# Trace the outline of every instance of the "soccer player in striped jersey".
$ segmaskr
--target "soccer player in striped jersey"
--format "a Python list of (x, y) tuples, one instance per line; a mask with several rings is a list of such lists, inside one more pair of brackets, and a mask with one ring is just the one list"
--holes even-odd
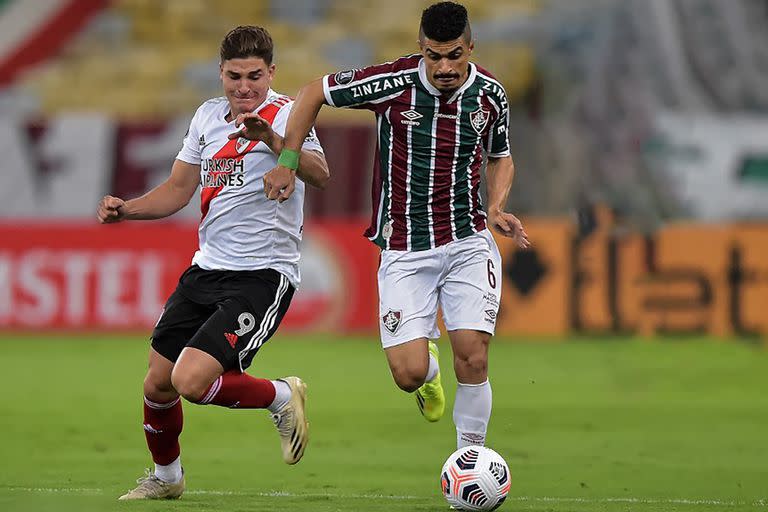
[[(300, 144), (311, 127), (322, 105), (367, 109), (375, 112), (378, 132), (378, 151), (373, 178), (373, 216), (366, 235), (382, 249), (379, 273), (381, 339), (394, 380), (402, 390), (415, 393), (419, 408), (426, 419), (435, 422), (443, 415), (445, 399), (440, 380), (437, 346), (430, 340), (440, 337), (436, 322), (440, 306), (453, 350), (453, 364), (458, 383), (453, 414), (459, 447), (484, 443), (491, 410), (492, 395), (487, 370), (488, 346), (494, 330), (501, 292), (501, 256), (488, 228), (513, 239), (521, 249), (530, 245), (520, 220), (504, 210), (514, 173), (508, 142), (508, 105), (503, 86), (486, 70), (469, 61), (474, 46), (466, 8), (454, 2), (439, 2), (423, 11), (419, 35), (420, 53), (378, 65), (330, 74), (301, 88), (288, 121), (285, 143), (276, 167), (265, 178), (265, 192), (271, 200), (286, 201), (293, 193)], [(480, 174), (485, 154), (487, 158), (487, 209), (481, 204)], [(250, 138), (247, 113), (237, 120), (246, 124), (239, 134)]]
[[(220, 74), (225, 96), (206, 101), (196, 111), (167, 181), (141, 197), (127, 201), (107, 195), (98, 206), (98, 219), (103, 223), (164, 218), (184, 207), (200, 185), (202, 214), (199, 229), (199, 248), (168, 301), (152, 334), (148, 371), (144, 383), (144, 427), (146, 440), (156, 467), (120, 500), (178, 498), (185, 489), (179, 442), (183, 421), (181, 396), (193, 403), (244, 409), (268, 409), (280, 435), (283, 459), (290, 465), (300, 461), (308, 440), (308, 425), (304, 413), (305, 385), (297, 376), (274, 380), (255, 378), (244, 372), (261, 346), (274, 334), (287, 310), (300, 279), (298, 265), (303, 219), (304, 182), (323, 189), (329, 175), (322, 149), (313, 132), (297, 146), (301, 156), (295, 195), (280, 206), (264, 197), (264, 174), (276, 165), (283, 143), (283, 134), (293, 100), (270, 89), (275, 70), (272, 39), (264, 28), (244, 25), (229, 32), (220, 45)], [(233, 137), (236, 116), (248, 111), (254, 140)]]

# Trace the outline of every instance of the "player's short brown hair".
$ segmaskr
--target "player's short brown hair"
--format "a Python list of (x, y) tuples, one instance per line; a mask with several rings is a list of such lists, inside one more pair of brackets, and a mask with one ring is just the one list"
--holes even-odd
[(262, 58), (267, 65), (272, 65), (274, 47), (272, 39), (268, 31), (262, 27), (248, 25), (235, 27), (223, 38), (220, 48), (220, 54), (221, 62), (232, 59), (239, 58), (257, 57)]

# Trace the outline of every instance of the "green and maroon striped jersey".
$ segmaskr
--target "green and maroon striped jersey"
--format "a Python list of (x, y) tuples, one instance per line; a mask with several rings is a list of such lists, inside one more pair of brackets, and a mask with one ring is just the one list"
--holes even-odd
[(419, 251), (433, 248), (469, 236), (486, 228), (479, 188), (483, 151), (490, 157), (509, 156), (508, 128), (508, 105), (504, 89), (492, 75), (477, 65), (470, 63), (468, 79), (451, 97), (445, 97), (428, 81), (422, 56), (417, 54), (379, 65), (327, 75), (323, 79), (325, 99), (330, 106), (368, 109), (376, 113), (378, 133), (377, 155), (374, 169), (372, 222), (365, 234), (383, 249)]

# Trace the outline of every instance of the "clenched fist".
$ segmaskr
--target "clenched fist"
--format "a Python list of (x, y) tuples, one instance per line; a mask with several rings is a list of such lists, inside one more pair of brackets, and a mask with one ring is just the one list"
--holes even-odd
[(296, 172), (283, 166), (278, 165), (264, 175), (263, 179), (265, 196), (271, 200), (277, 200), (280, 204), (291, 196), (295, 189)]
[(99, 222), (103, 224), (120, 222), (124, 217), (124, 212), (121, 210), (125, 203), (122, 199), (111, 196), (104, 196), (98, 204), (97, 215)]

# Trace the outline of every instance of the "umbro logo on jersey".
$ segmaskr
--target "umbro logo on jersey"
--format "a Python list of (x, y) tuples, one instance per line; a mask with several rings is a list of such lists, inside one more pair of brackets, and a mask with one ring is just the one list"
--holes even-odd
[(201, 147), (206, 145), (205, 137), (204, 134), (202, 134), (199, 139), (199, 146), (201, 146)]
[(423, 115), (418, 112), (414, 110), (407, 110), (402, 113), (403, 117), (407, 119), (412, 121), (423, 117)]
[(408, 110), (401, 113), (402, 117), (406, 119), (401, 119), (401, 123), (412, 126), (419, 126), (420, 122), (416, 121), (424, 116), (418, 112), (414, 110)]

